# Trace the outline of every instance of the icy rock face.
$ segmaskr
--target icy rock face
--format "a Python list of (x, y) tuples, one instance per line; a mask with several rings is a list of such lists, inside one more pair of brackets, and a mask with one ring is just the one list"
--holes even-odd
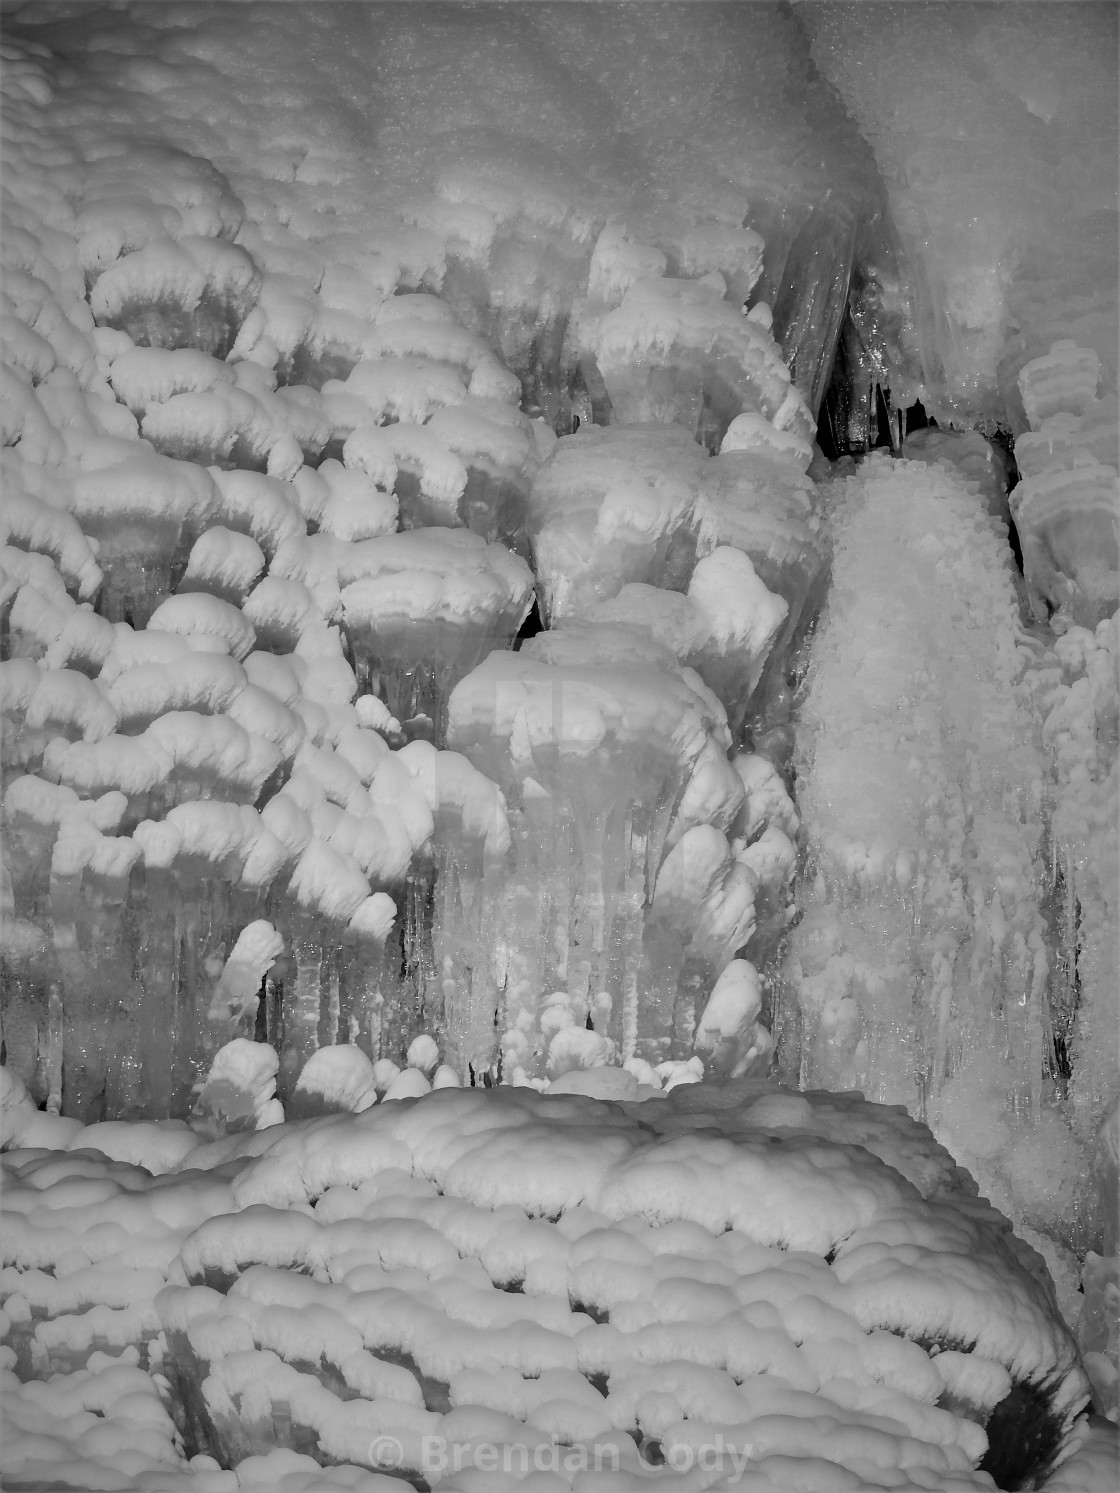
[(160, 1126), (137, 1126), (133, 1158), (117, 1157), (115, 1126), (78, 1130), (54, 1156), (16, 1148), (4, 1155), (5, 1474), (98, 1486), (112, 1467), (171, 1488), (216, 1488), (219, 1475), (252, 1489), (274, 1469), (289, 1487), (388, 1487), (379, 1450), (393, 1437), (395, 1488), (431, 1481), (438, 1447), (465, 1459), (440, 1485), (465, 1492), (478, 1485), (468, 1443), (482, 1439), (515, 1458), (597, 1457), (602, 1486), (630, 1486), (654, 1466), (722, 1456), (721, 1466), (870, 1486), (889, 1480), (948, 1489), (1021, 1486), (1079, 1451), (1088, 1385), (1031, 1255), (920, 1124), (850, 1096), (805, 1095), (751, 1081), (683, 1088), (639, 1105), (506, 1088), (386, 1099), (354, 1113), (207, 1140)]
[[(760, 740), (788, 720), (790, 696), (787, 678), (799, 655), (808, 630), (820, 610), (827, 586), (830, 539), (820, 492), (803, 471), (799, 457), (788, 450), (773, 454), (765, 449), (741, 449), (734, 445), (706, 464), (697, 553), (702, 557), (718, 550), (741, 551), (749, 560), (757, 581), (773, 596), (759, 614), (760, 632), (774, 626), (772, 645), (755, 655), (747, 690), (737, 681), (727, 707), (737, 739), (749, 733)], [(712, 684), (723, 694), (729, 679)], [(725, 617), (729, 610), (727, 603), (718, 604)], [(786, 612), (778, 616), (783, 601)]]
[(404, 747), (399, 756), (431, 809), (433, 822), (434, 900), (431, 921), (431, 1013), (446, 1045), (451, 1068), (465, 1079), (488, 1070), (494, 1046), (494, 1022), (500, 979), (502, 933), (500, 920), (511, 842), (505, 797), (496, 784), (456, 751), (436, 751), (428, 742), (414, 741)]
[[(738, 954), (767, 967), (786, 928), (796, 850), (781, 826), (796, 833), (796, 816), (769, 763), (777, 791), (766, 798), (764, 771), (750, 791), (727, 758), (731, 737), (722, 703), (691, 664), (725, 684), (734, 676), (748, 698), (768, 642), (784, 616), (784, 603), (762, 587), (741, 550), (718, 549), (696, 565), (688, 597), (644, 585), (625, 588), (637, 602), (628, 616), (604, 603), (584, 622), (569, 621), (526, 642), (517, 654), (494, 654), (455, 689), (450, 705), (449, 744), (502, 787), (512, 853), (504, 880), (482, 888), (482, 906), (498, 941), (490, 1008), (498, 1012), (502, 1075), (517, 1082), (617, 1060), (653, 1066), (668, 1081), (699, 1042), (698, 1023), (718, 977)], [(763, 1058), (771, 1046), (765, 1026), (751, 1025), (757, 1012), (728, 1031), (718, 1061), (732, 1069)], [(725, 559), (734, 563), (737, 589), (722, 647), (713, 644), (714, 612), (704, 610), (701, 599), (716, 590)], [(705, 1062), (714, 1063), (715, 1045), (703, 1044)]]
[(789, 388), (789, 371), (771, 337), (729, 303), (721, 276), (716, 284), (665, 278), (643, 278), (628, 290), (619, 307), (605, 315), (599, 325), (594, 350), (615, 416), (625, 425), (657, 420), (678, 423), (692, 434), (718, 445), (731, 421), (745, 411), (758, 411), (770, 419), (777, 413)]
[[(521, 378), (528, 407), (562, 430), (570, 429), (573, 411), (611, 399), (594, 361), (602, 324), (643, 276), (696, 283), (714, 276), (712, 300), (736, 311), (749, 296), (771, 300), (784, 291), (801, 339), (806, 392), (828, 342), (827, 321), (812, 304), (812, 294), (790, 260), (798, 239), (811, 240), (822, 260), (817, 270), (846, 283), (850, 249), (812, 221), (814, 206), (826, 196), (852, 210), (878, 198), (866, 147), (848, 127), (829, 90), (817, 86), (800, 29), (781, 9), (765, 6), (748, 18), (726, 10), (705, 15), (703, 46), (695, 46), (695, 15), (686, 7), (663, 7), (655, 21), (636, 13), (588, 11), (574, 28), (563, 12), (525, 12), (512, 24), (483, 12), (467, 20), (446, 9), (427, 19), (418, 45), (413, 23), (391, 9), (376, 20), (386, 63), (381, 104), (393, 126), (377, 143), (381, 177), (399, 183), (406, 218), (443, 239), (449, 249), (444, 291), (468, 324), (478, 326)], [(475, 92), (462, 81), (485, 72), (500, 51), (502, 72), (500, 116), (480, 120)], [(477, 124), (461, 131), (454, 161), (450, 160), (431, 122), (449, 110)], [(416, 162), (431, 166), (432, 191), (416, 191)], [(703, 158), (680, 144), (695, 135), (707, 141)], [(391, 65), (397, 55), (410, 59), (398, 79)], [(697, 368), (682, 398), (693, 401)]]
[(192, 1117), (195, 1130), (212, 1138), (241, 1131), (261, 1130), (283, 1121), (284, 1111), (275, 1097), (276, 1077), (279, 1061), (276, 1051), (268, 1045), (239, 1038), (223, 1046), (217, 1054), (197, 1100)]
[[(663, 1461), (692, 1448), (713, 1405), (769, 1454), (921, 1466), (920, 1483), (974, 1487), (977, 1460), (1008, 1481), (1052, 1460), (1083, 1388), (1048, 1307), (1021, 1277), (971, 1201), (932, 1223), (910, 1192), (851, 1154), (878, 1123), (793, 1093), (764, 1093), (732, 1127), (684, 1096), (704, 1075), (765, 1071), (800, 822), (788, 796), (792, 678), (822, 594), (829, 549), (810, 440), (863, 223), (881, 220), (881, 192), (788, 7), (607, 7), (502, 9), (322, 6), (296, 13), (220, 7), (24, 9), (5, 57), (4, 696), (3, 1046), (19, 1077), (4, 1095), (5, 1136), (29, 1148), (17, 1182), (50, 1193), (47, 1219), (18, 1225), (3, 1367), (67, 1377), (21, 1411), (19, 1453), (33, 1480), (130, 1481), (146, 1455), (178, 1477), (184, 1443), (202, 1451), (183, 1479), (355, 1483), (304, 1455), (359, 1462), (382, 1426), (566, 1445), (599, 1431), (656, 1441)], [(1092, 330), (1042, 356), (1036, 315), (998, 376), (1024, 409), (1022, 524), (1036, 599), (1078, 622), (1025, 682), (1052, 756), (1021, 736), (1019, 647), (988, 521), (955, 478), (904, 471), (910, 506), (876, 468), (845, 542), (802, 755), (816, 877), (796, 952), (807, 1076), (870, 1085), (925, 1109), (1019, 1213), (1055, 1227), (1109, 1088), (1107, 956), (1113, 925), (1115, 648), (1107, 611), (1110, 352)], [(1002, 322), (1003, 270), (966, 257), (946, 302), (986, 390)], [(391, 1227), (352, 1283), (354, 1231), (316, 1238), (400, 1189), (449, 1228), (434, 1244)], [(499, 1138), (471, 1156), (478, 1096), (436, 1097), (434, 1137), (412, 1100), (495, 1077), (559, 1090), (551, 1110), (503, 1097), (479, 1125)], [(899, 262), (883, 264), (875, 288), (901, 349), (941, 327)], [(400, 1270), (392, 1290), (450, 1279), (451, 1317), (380, 1299), (355, 1328), (349, 1308)], [(915, 623), (886, 676), (912, 683), (906, 712), (874, 683), (891, 598)], [(595, 1093), (659, 1106), (676, 1127), (657, 1163), (634, 1160), (658, 1125), (587, 1104)], [(759, 1337), (696, 1346), (763, 1273), (766, 1302), (748, 1301)], [(959, 1300), (892, 1255), (900, 1240), (951, 1255)], [(786, 1295), (780, 1270), (809, 1252), (834, 1318)], [(1042, 781), (1055, 798), (1051, 892), (1036, 886)], [(713, 1287), (710, 1243), (747, 1224), (749, 1256)], [(184, 1412), (177, 1428), (128, 1369), (174, 1376)], [(136, 1231), (147, 1173), (191, 1172)], [(495, 1286), (547, 1305), (529, 1346)], [(550, 631), (509, 653), (532, 602), (532, 558)], [(948, 1162), (908, 1155), (903, 1171), (933, 1198)], [(843, 820), (854, 800), (873, 806), (887, 849)], [(689, 1290), (655, 1264), (669, 1256), (706, 1256)], [(1063, 973), (1046, 968), (1043, 906), (1065, 938)], [(454, 1314), (477, 1285), (493, 1342)], [(1095, 1315), (1083, 1334), (1100, 1385), (1111, 1383)], [(55, 1163), (30, 1152), (69, 1145), (116, 1158)], [(1111, 1298), (1107, 1264), (1085, 1271), (1094, 1313)], [(317, 1122), (272, 1148), (282, 1108)], [(218, 1226), (173, 1266), (185, 1233), (208, 1214)], [(916, 608), (915, 557), (934, 574), (933, 603)], [(738, 1213), (727, 1146), (749, 1152)], [(182, 1293), (166, 1318), (151, 1300), (167, 1279)], [(851, 640), (877, 657), (853, 687)], [(1066, 1078), (1076, 1134), (1051, 1098)], [(606, 1232), (569, 1263), (569, 1235)], [(922, 391), (961, 373), (926, 363)], [(617, 1248), (642, 1300), (611, 1276)], [(48, 1440), (67, 1419), (81, 1447)]]

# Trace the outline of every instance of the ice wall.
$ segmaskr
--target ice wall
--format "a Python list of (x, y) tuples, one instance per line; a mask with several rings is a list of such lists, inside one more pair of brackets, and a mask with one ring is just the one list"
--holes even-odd
[[(752, 295), (775, 305), (782, 347), (797, 360), (798, 387), (817, 395), (844, 298), (856, 226), (882, 203), (870, 153), (812, 64), (803, 30), (779, 5), (618, 7), (567, 7), (355, 6), (327, 3), (296, 20), (274, 11), (201, 4), (173, 12), (141, 5), (111, 24), (97, 8), (30, 4), (17, 12), (27, 25), (65, 18), (37, 33), (88, 72), (129, 86), (149, 132), (214, 161), (247, 204), (249, 219), (262, 225), (283, 202), (287, 226), (313, 242), (323, 240), (321, 210), (326, 210), (336, 241), (319, 292), (333, 309), (363, 312), (399, 285), (393, 256), (412, 255), (418, 279), (435, 240), (448, 248), (442, 291), (464, 325), (481, 332), (522, 380), (530, 407), (569, 422), (573, 384), (586, 393), (597, 320), (636, 277), (665, 272), (694, 278), (714, 270), (725, 275), (732, 306)], [(588, 279), (598, 240), (609, 222), (612, 237), (648, 247), (621, 270)], [(88, 52), (88, 39), (122, 26), (126, 53), (145, 59), (145, 69)], [(338, 348), (280, 347), (305, 383), (307, 365), (328, 376)], [(217, 90), (223, 95), (220, 117), (198, 106)], [(298, 295), (286, 308), (296, 332)], [(373, 221), (388, 238), (369, 240)]]
[[(736, 953), (772, 951), (787, 912), (793, 809), (753, 758), (737, 773), (727, 753), (788, 713), (781, 671), (818, 601), (828, 547), (810, 479), (813, 391), (824, 375), (852, 242), (823, 232), (819, 201), (856, 219), (878, 192), (868, 156), (810, 65), (802, 33), (782, 9), (655, 12), (323, 6), (311, 10), (31, 5), (14, 12), (8, 83), (6, 486), (6, 834), (11, 843), (5, 1051), (36, 1097), (80, 1116), (187, 1112), (215, 1054), (230, 1039), (265, 1035), (277, 1050), (279, 1097), (293, 1101), (310, 1057), (340, 1041), (400, 1062), (421, 1030), (440, 1029), (460, 1075), (487, 1070), (510, 1032), (508, 1072), (534, 1078), (615, 1055), (702, 1070), (693, 1048), (708, 992)], [(474, 764), (444, 750), (450, 703), (513, 642), (534, 597), (532, 564), (545, 580), (540, 610), (557, 627), (523, 651), (528, 692), (569, 691), (527, 775), (524, 719), (496, 744), (454, 719), (452, 737)], [(766, 1054), (760, 981), (749, 965), (729, 979), (703, 1039), (729, 1069)], [(594, 764), (581, 691), (612, 721)], [(626, 582), (646, 589), (626, 630), (609, 612)], [(588, 632), (569, 627), (572, 598), (606, 608)], [(581, 411), (610, 426), (556, 441)], [(541, 931), (526, 913), (555, 891)], [(648, 727), (650, 763), (629, 761)]]

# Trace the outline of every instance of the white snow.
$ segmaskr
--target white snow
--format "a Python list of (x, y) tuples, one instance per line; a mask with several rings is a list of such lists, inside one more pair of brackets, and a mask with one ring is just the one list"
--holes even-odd
[[(424, 1475), (422, 1435), (508, 1448), (548, 1446), (550, 1436), (601, 1447), (628, 1430), (674, 1447), (743, 1444), (781, 1449), (791, 1473), (848, 1479), (872, 1466), (943, 1487), (980, 1487), (974, 1468), (987, 1443), (976, 1421), (1019, 1376), (1052, 1375), (1058, 1419), (1069, 1425), (1086, 1389), (1069, 1340), (1034, 1279), (1012, 1260), (1001, 1219), (939, 1168), (929, 1133), (911, 1127), (936, 1181), (919, 1191), (860, 1144), (876, 1127), (884, 1141), (901, 1138), (884, 1113), (853, 1098), (799, 1095), (751, 1082), (725, 1089), (676, 1084), (670, 1097), (636, 1111), (571, 1092), (449, 1090), (195, 1145), (157, 1179), (96, 1152), (97, 1126), (67, 1154), (8, 1151), (3, 1289), (8, 1337), (59, 1378), (8, 1382), (9, 1420), (25, 1438), (50, 1405), (57, 1448), (8, 1436), (6, 1466), (70, 1458), (88, 1487), (98, 1486), (98, 1456), (125, 1455), (127, 1468), (158, 1466), (185, 1486), (208, 1487), (205, 1458), (186, 1465), (152, 1378), (173, 1371), (201, 1389), (199, 1414), (237, 1474), (267, 1458), (290, 1471), (292, 1489), (320, 1486), (315, 1462), (293, 1455), (308, 1431), (355, 1476), (377, 1470), (373, 1436), (395, 1436), (408, 1467)], [(266, 1046), (235, 1042), (218, 1057), (229, 1082), (264, 1095), (277, 1058)], [(88, 1440), (81, 1408), (97, 1409), (113, 1441)], [(337, 1102), (342, 1068), (323, 1049), (317, 1060)], [(973, 1352), (947, 1346), (962, 1330), (982, 1341)]]

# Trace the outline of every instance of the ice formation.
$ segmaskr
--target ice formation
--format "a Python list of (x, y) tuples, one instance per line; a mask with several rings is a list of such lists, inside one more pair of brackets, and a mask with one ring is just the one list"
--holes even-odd
[(798, 7), (816, 57), (873, 147), (878, 165), (890, 182), (891, 232), (881, 234), (868, 256), (852, 307), (863, 372), (874, 381), (884, 352), (891, 362), (892, 389), (904, 407), (915, 392), (940, 416), (1010, 422), (1017, 433), (1026, 428), (1016, 382), (1023, 364), (1046, 353), (1053, 341), (1070, 338), (1100, 356), (1108, 390), (1115, 391), (1118, 332), (1113, 269), (1117, 256), (1115, 19), (1093, 4), (1043, 7), (1027, 28), (1015, 6), (944, 7), (932, 4), (879, 13), (857, 3), (806, 3)]
[[(620, 162), (602, 180), (491, 151), (455, 170), (435, 160), (426, 200), (395, 157), (372, 217), (353, 216), (325, 238), (311, 220), (338, 180), (294, 158), (247, 170), (258, 120), (240, 114), (220, 149), (183, 97), (174, 147), (73, 151), (69, 122), (88, 118), (84, 85), (48, 83), (50, 62), (30, 42), (11, 84), (27, 184), (11, 215), (16, 268), (10, 477), (12, 766), (22, 772), (7, 813), (14, 841), (38, 813), (36, 853), (55, 857), (45, 885), (17, 875), (10, 1012), (11, 1058), (36, 1096), (80, 1117), (190, 1113), (224, 1044), (263, 1033), (279, 1050), (278, 1093), (287, 1103), (320, 1045), (356, 1041), (372, 1060), (400, 1060), (420, 1030), (439, 1029), (459, 1079), (497, 1072), (538, 1083), (612, 1059), (663, 1069), (655, 1084), (697, 1074), (693, 1042), (704, 1000), (732, 957), (770, 958), (785, 921), (792, 861), (779, 827), (735, 825), (745, 795), (726, 752), (781, 694), (781, 668), (815, 609), (828, 549), (808, 467), (813, 419), (775, 340), (768, 295), (796, 296), (733, 188), (665, 208), (681, 166), (658, 168), (630, 192), (630, 224), (617, 220)], [(526, 771), (522, 724), (488, 744), (478, 722), (531, 694), (544, 757)], [(521, 651), (522, 684), (490, 678), (529, 610), (536, 575), (540, 615), (555, 628)], [(117, 128), (142, 134), (152, 95), (109, 69)], [(79, 803), (113, 804), (104, 823), (30, 805), (55, 786)], [(141, 24), (136, 56), (180, 55), (177, 29)], [(36, 149), (57, 152), (58, 185), (44, 197), (29, 185)], [(268, 961), (238, 953), (244, 931), (267, 923), (279, 942)], [(767, 14), (757, 40), (776, 55), (798, 44), (787, 24)], [(852, 198), (875, 191), (857, 156), (834, 163)], [(425, 43), (437, 53), (463, 39), (451, 13), (441, 13)], [(351, 160), (346, 134), (326, 125), (322, 159)], [(591, 405), (612, 424), (556, 440)], [(398, 94), (389, 113), (416, 131), (415, 100)], [(773, 96), (768, 106), (798, 139), (802, 120)], [(529, 305), (542, 273), (562, 300)], [(605, 730), (593, 772), (585, 731)], [(96, 978), (84, 979), (82, 952), (98, 947)], [(567, 693), (550, 725), (547, 692)], [(219, 87), (211, 59), (190, 66)], [(629, 760), (649, 731), (647, 764)]]
[[(3, 1293), (6, 1478), (92, 1488), (398, 1488), (401, 1482), (459, 1490), (515, 1486), (517, 1468), (554, 1472), (553, 1486), (640, 1486), (806, 1486), (975, 1488), (1013, 1485), (1056, 1462), (1073, 1478), (1103, 1452), (1076, 1422), (1088, 1385), (1040, 1264), (926, 1131), (899, 1110), (747, 1080), (724, 1088), (686, 1086), (636, 1104), (518, 1090), (451, 1090), (399, 1101), (332, 1059), (357, 1048), (323, 1049), (319, 1089), (355, 1112), (210, 1139), (170, 1123), (83, 1127), (38, 1113), (16, 1079), (6, 1087)], [(266, 1105), (271, 1074), (251, 1056), (274, 1049), (242, 1041), (223, 1066), (224, 1082)]]
[(848, 480), (837, 528), (828, 613), (814, 649), (808, 695), (801, 715), (799, 808), (808, 829), (809, 863), (803, 885), (803, 917), (792, 943), (790, 979), (799, 996), (801, 1077), (806, 1083), (859, 1088), (885, 1102), (916, 1103), (953, 1136), (983, 1133), (992, 1165), (1011, 1139), (1008, 1119), (1037, 1124), (1054, 1066), (1049, 1018), (1044, 917), (1038, 893), (1042, 854), (1039, 810), (1047, 764), (1020, 680), (1031, 659), (999, 537), (979, 500), (943, 466), (915, 466), (877, 458)]
[[(146, 1189), (140, 1168), (209, 1178), (168, 1183), (192, 1225), (255, 1202), (287, 1210), (307, 1249), (323, 1199), (381, 1201), (380, 1151), (319, 1195), (292, 1159), (317, 1126), (339, 1139), (342, 1168), (367, 1142), (387, 1155), (419, 1199), (465, 1142), (446, 1115), (487, 1133), (463, 1198), (541, 1242), (540, 1280), (464, 1280), (479, 1219), (457, 1214), (446, 1245), (353, 1268), (400, 1274), (407, 1293), (429, 1266), (512, 1358), (426, 1316), (432, 1363), (400, 1339), (378, 1359), (336, 1302), (332, 1255), (310, 1261), (252, 1216), (228, 1271), (279, 1291), (219, 1320), (186, 1273), (173, 1329), (152, 1305), (185, 1235), (109, 1217), (97, 1260), (33, 1253), (14, 1264), (39, 1274), (5, 1317), (19, 1369), (70, 1381), (19, 1399), (25, 1474), (154, 1487), (145, 1459), (213, 1487), (383, 1486), (369, 1444), (381, 1396), (409, 1426), (503, 1443), (527, 1424), (553, 1447), (633, 1432), (652, 1440), (671, 1477), (705, 1417), (742, 1427), (741, 1377), (700, 1343), (722, 1293), (766, 1265), (710, 1260), (741, 1128), (833, 1127), (847, 1143), (811, 1167), (850, 1167), (882, 1120), (793, 1095), (717, 1083), (765, 1074), (909, 1107), (978, 1177), (1044, 1255), (1081, 1338), (1099, 1407), (1115, 1397), (1117, 531), (1114, 16), (1095, 6), (10, 6), (4, 20), (2, 1058), (7, 1146), (17, 1149), (14, 1218), (57, 1184), (64, 1212)], [(992, 1268), (968, 1253), (1008, 1262), (958, 1177), (947, 1220), (753, 1240), (812, 1255), (838, 1305), (752, 1322), (794, 1378), (750, 1407), (770, 1459), (807, 1454), (827, 1385), (832, 1429), (820, 1434), (852, 1485), (977, 1486), (978, 1421), (1010, 1446), (1015, 1408), (1054, 1434), (1038, 1465), (1069, 1451), (1081, 1380), (1044, 1288), (1013, 1329), (987, 1315)], [(672, 1115), (666, 1168), (693, 1181), (667, 1249), (691, 1257), (686, 1284), (647, 1261), (657, 1208), (686, 1185), (632, 1163), (614, 1212), (594, 1190)], [(943, 421), (901, 443), (903, 461), (826, 462), (817, 417), (859, 442), (877, 425), (876, 383)], [(905, 1240), (955, 1255), (954, 1288), (923, 1286), (904, 1262), (883, 1321), (862, 1319), (850, 1274)], [(560, 1242), (578, 1208), (599, 1211), (573, 1267), (589, 1291), (561, 1289)], [(616, 1312), (654, 1343), (614, 1385)], [(1098, 1436), (1055, 1474), (1055, 1488), (1092, 1476), (1108, 1450)], [(490, 1288), (557, 1298), (533, 1328)], [(135, 1232), (132, 1295), (98, 1263)], [(151, 1389), (172, 1366), (184, 1422), (176, 1427)], [(46, 1446), (45, 1422), (73, 1415), (79, 1452)], [(591, 1369), (540, 1334), (603, 1349)], [(44, 1284), (92, 1269), (94, 1296)], [(442, 1093), (511, 1084), (554, 1096)], [(115, 1159), (47, 1161), (40, 1152), (87, 1149)]]

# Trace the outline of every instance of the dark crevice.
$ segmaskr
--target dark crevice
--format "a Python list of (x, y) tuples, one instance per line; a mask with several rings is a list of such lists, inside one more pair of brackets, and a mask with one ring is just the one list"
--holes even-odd
[(268, 1044), (268, 1007), (267, 976), (262, 976), (255, 1018), (253, 1041), (260, 1043)]
[(591, 1318), (592, 1321), (600, 1325), (609, 1324), (609, 1311), (579, 1299), (569, 1296), (569, 1303), (573, 1313), (581, 1313)]
[(1062, 1437), (1062, 1421), (1052, 1410), (1049, 1395), (1039, 1386), (1020, 1383), (993, 1409), (986, 1425), (990, 1448), (980, 1463), (980, 1470), (989, 1474), (1001, 1490), (1014, 1490), (1035, 1486), (1035, 1479), (1050, 1466), (1061, 1445)]
[(921, 429), (938, 426), (936, 420), (928, 417), (923, 404), (919, 399), (905, 410), (905, 432), (907, 436)]
[[(988, 435), (996, 454), (1003, 464), (1007, 479), (1007, 491), (1009, 495), (1019, 483), (1021, 479), (1014, 453), (1014, 436), (1008, 431), (1000, 427)], [(1008, 535), (1016, 566), (1021, 576), (1024, 574), (1023, 552), (1020, 538), (1013, 516), (1008, 516)]]
[(513, 651), (519, 651), (524, 642), (536, 636), (545, 630), (537, 597), (534, 595), (533, 603), (517, 635), (513, 645)]

